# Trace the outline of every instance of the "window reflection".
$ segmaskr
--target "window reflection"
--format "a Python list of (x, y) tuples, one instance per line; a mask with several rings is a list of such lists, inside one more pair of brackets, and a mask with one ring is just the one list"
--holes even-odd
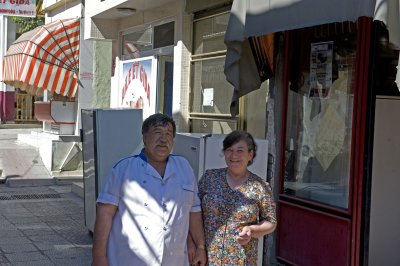
[[(284, 193), (304, 199), (342, 208), (348, 207), (352, 123), (353, 103), (353, 85), (355, 50), (355, 35), (350, 34), (344, 39), (337, 39), (333, 37), (322, 42), (311, 36), (308, 46), (309, 51), (302, 61), (304, 65), (291, 71), (297, 71), (296, 79), (292, 78), (290, 82), (290, 87), (288, 94), (284, 183)], [(325, 51), (319, 53), (317, 49)]]

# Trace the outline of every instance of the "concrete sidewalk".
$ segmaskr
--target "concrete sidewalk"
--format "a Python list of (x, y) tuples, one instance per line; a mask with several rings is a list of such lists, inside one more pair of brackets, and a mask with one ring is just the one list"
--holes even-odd
[(84, 224), (84, 207), (83, 200), (71, 192), (71, 185), (58, 186), (9, 188), (3, 183), (0, 188), (0, 265), (90, 265), (91, 259), (92, 238)]
[(17, 141), (18, 134), (25, 134), (36, 130), (40, 132), (41, 128), (7, 128), (0, 127), (0, 171), (2, 172), (0, 180), (0, 265), (90, 265), (91, 259), (92, 238), (84, 223), (84, 199), (72, 192), (72, 184), (67, 182), (55, 182), (53, 177), (44, 165), (35, 147)]
[(6, 181), (8, 179), (26, 179), (26, 181), (33, 180), (51, 180), (52, 178), (49, 172), (44, 165), (37, 149), (33, 146), (22, 143), (18, 141), (18, 134), (27, 134), (33, 131), (41, 131), (41, 128), (0, 128), (0, 169), (2, 173), (0, 176), (0, 180)]

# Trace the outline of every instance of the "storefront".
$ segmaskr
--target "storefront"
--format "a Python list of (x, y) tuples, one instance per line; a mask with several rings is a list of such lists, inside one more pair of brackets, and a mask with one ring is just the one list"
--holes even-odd
[(110, 107), (135, 106), (137, 102), (130, 91), (132, 76), (126, 76), (130, 64), (152, 58), (152, 66), (157, 66), (151, 71), (150, 87), (155, 96), (152, 111), (162, 112), (172, 115), (177, 124), (178, 131), (185, 132), (210, 133), (221, 134), (230, 132), (235, 129), (248, 129), (257, 137), (265, 138), (265, 123), (267, 92), (267, 85), (263, 83), (263, 89), (244, 97), (238, 101), (239, 110), (237, 116), (232, 118), (229, 107), (234, 87), (225, 80), (224, 69), (226, 50), (224, 39), (232, 0), (204, 1), (187, 1), (167, 0), (159, 1), (149, 4), (131, 0), (121, 2), (107, 1), (87, 1), (85, 7), (85, 39), (101, 43), (109, 42), (112, 46), (111, 63), (99, 66), (105, 69), (111, 69), (111, 84)]
[[(400, 111), (400, 94), (395, 82), (397, 71), (399, 42), (395, 30), (400, 31), (399, 24), (393, 23), (392, 8), (399, 10), (398, 1), (341, 1), (337, 2), (323, 1), (292, 2), (288, 1), (270, 1), (269, 6), (263, 6), (257, 1), (250, 1), (247, 6), (234, 2), (230, 24), (237, 25), (227, 30), (228, 51), (227, 60), (232, 64), (227, 74), (228, 78), (242, 67), (239, 60), (234, 61), (239, 49), (244, 55), (246, 47), (239, 45), (248, 41), (247, 37), (275, 33), (275, 66), (274, 86), (270, 88), (274, 93), (276, 130), (276, 177), (279, 181), (275, 188), (278, 205), (278, 229), (276, 235), (276, 257), (278, 262), (289, 265), (397, 265), (400, 259), (395, 247), (400, 235), (396, 225), (400, 223), (400, 210), (396, 203), (394, 187), (399, 186), (399, 175), (397, 154), (400, 150), (399, 128), (392, 117)], [(255, 71), (254, 77), (259, 79), (260, 73)], [(238, 84), (235, 89), (239, 90), (244, 87)], [(387, 8), (383, 15), (382, 4)], [(322, 10), (315, 14), (310, 10)], [(234, 29), (241, 32), (233, 35)], [(256, 25), (269, 25), (262, 28)]]

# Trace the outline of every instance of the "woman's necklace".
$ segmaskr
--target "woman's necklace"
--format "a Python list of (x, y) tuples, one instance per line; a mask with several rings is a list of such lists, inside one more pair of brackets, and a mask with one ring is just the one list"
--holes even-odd
[(229, 172), (228, 170), (226, 174), (226, 179), (228, 184), (231, 188), (235, 190), (239, 188), (247, 179), (249, 174), (247, 170), (246, 171), (243, 175), (241, 175), (233, 177)]

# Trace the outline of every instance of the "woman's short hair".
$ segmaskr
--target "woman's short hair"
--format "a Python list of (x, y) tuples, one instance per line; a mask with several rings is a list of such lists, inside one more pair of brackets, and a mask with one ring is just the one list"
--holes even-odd
[(150, 128), (160, 126), (164, 127), (168, 125), (169, 123), (172, 125), (173, 129), (173, 135), (175, 138), (176, 131), (176, 127), (175, 123), (173, 119), (167, 115), (161, 113), (158, 113), (154, 114), (145, 119), (142, 125), (142, 134), (144, 134), (148, 132)]
[(249, 151), (253, 150), (253, 159), (247, 164), (250, 165), (253, 163), (254, 159), (256, 156), (257, 146), (251, 134), (245, 131), (237, 130), (235, 130), (228, 134), (223, 141), (223, 151), (227, 150), (229, 148), (233, 145), (243, 140), (246, 142)]

